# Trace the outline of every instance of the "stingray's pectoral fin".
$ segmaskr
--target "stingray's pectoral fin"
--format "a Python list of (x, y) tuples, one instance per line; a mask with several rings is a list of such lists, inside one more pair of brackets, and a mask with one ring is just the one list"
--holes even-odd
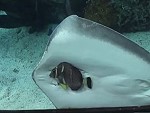
[(88, 88), (92, 89), (93, 84), (92, 81), (91, 77), (86, 77), (83, 82), (83, 84), (87, 86)]

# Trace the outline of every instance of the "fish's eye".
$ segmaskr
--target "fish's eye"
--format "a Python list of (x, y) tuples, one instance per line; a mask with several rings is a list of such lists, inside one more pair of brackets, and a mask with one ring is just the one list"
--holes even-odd
[(55, 67), (54, 69), (50, 72), (55, 73), (56, 69)]
[(51, 74), (50, 72), (50, 77), (55, 78), (56, 70), (56, 68), (52, 69)]

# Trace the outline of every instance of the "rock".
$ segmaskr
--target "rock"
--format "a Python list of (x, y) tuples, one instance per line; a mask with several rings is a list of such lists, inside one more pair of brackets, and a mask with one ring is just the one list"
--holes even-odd
[(90, 0), (87, 4), (86, 9), (85, 7), (85, 12), (84, 17), (93, 21), (100, 23), (109, 27), (113, 27), (112, 28), (116, 25), (117, 19), (117, 15), (116, 17), (117, 13), (116, 12), (112, 6), (113, 5), (108, 4), (110, 3), (110, 0)]
[(114, 29), (120, 32), (132, 32), (141, 31), (145, 31), (150, 29), (150, 10), (149, 12), (150, 6), (150, 1), (148, 0), (142, 1), (144, 0), (133, 0), (135, 1), (127, 0), (90, 0), (85, 8), (85, 12), (84, 17), (86, 18), (94, 21), (105, 25)]

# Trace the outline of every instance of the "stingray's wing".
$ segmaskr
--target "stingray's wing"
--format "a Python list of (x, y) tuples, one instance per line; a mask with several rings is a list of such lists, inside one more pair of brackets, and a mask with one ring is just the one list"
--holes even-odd
[[(141, 105), (145, 105), (150, 104), (149, 92), (150, 87), (147, 83), (149, 83), (150, 75), (150, 54), (145, 50), (136, 44), (127, 39), (126, 37), (119, 33), (107, 27), (89, 20), (75, 16), (74, 15), (65, 19), (54, 31), (50, 37), (50, 40), (45, 52), (40, 62), (36, 68), (33, 73), (33, 78), (36, 83), (49, 98), (54, 104), (58, 108), (80, 108), (103, 107), (112, 107)], [(93, 82), (93, 89), (88, 89), (84, 88), (78, 92), (66, 91), (58, 86), (50, 85), (51, 79), (49, 76), (50, 70), (57, 66), (61, 62), (68, 62), (72, 64), (76, 67), (85, 71), (84, 76), (90, 76)], [(142, 83), (138, 81), (147, 81)]]

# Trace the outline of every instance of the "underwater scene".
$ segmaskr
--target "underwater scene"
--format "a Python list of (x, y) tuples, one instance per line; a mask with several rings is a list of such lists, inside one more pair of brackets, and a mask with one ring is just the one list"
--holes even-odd
[(62, 112), (63, 108), (65, 112), (99, 112), (127, 111), (139, 113), (139, 112), (150, 111), (150, 0), (0, 0), (0, 112), (12, 112), (20, 110), (57, 110), (54, 112)]

